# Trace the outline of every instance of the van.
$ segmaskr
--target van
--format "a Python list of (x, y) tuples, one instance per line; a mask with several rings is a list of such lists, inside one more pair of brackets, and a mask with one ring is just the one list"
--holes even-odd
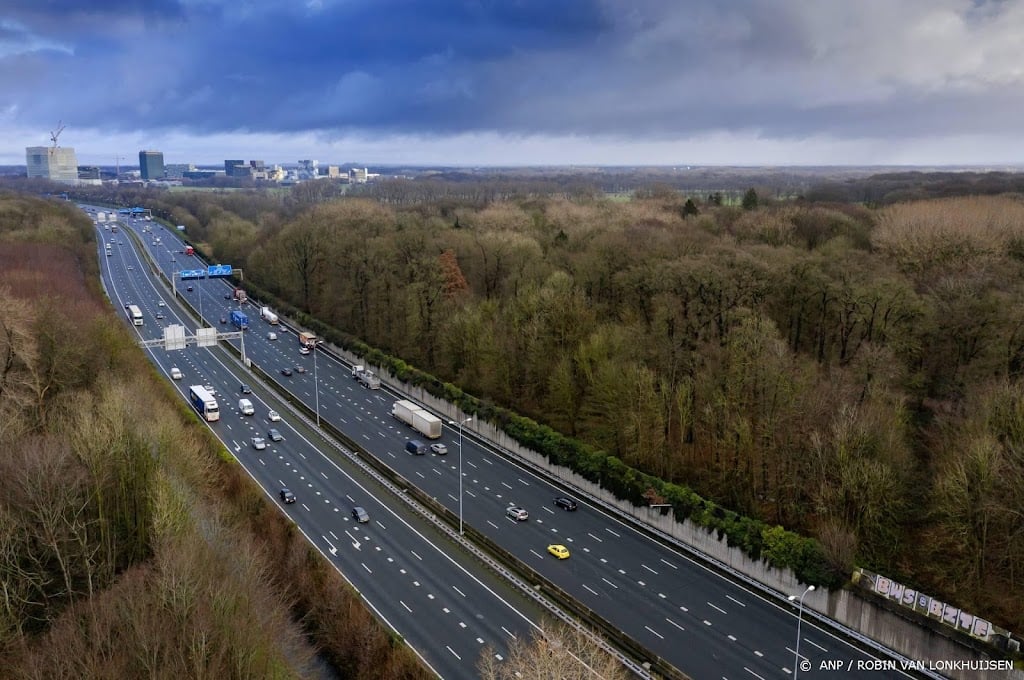
[(172, 367), (170, 370), (170, 375), (173, 380), (179, 380), (183, 378), (183, 375), (180, 369), (176, 367)]
[(417, 440), (410, 440), (406, 442), (405, 448), (408, 452), (417, 455), (425, 455), (429, 448), (423, 443)]
[(254, 415), (254, 407), (252, 403), (249, 399), (243, 398), (238, 401), (238, 408), (242, 415), (250, 416)]

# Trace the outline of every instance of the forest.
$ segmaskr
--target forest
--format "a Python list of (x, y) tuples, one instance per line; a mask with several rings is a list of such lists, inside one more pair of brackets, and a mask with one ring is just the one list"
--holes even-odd
[(682, 485), (729, 510), (815, 538), (838, 575), (860, 565), (892, 576), (1011, 629), (1024, 630), (1024, 382), (1024, 307), (1020, 303), (1024, 257), (1024, 201), (1016, 194), (911, 200), (883, 205), (769, 198), (750, 190), (741, 202), (659, 188), (622, 199), (588, 189), (544, 192), (534, 186), (462, 184), (443, 188), (406, 182), (344, 197), (327, 182), (311, 182), (287, 191), (163, 192), (94, 196), (111, 204), (143, 203), (186, 229), (188, 237), (211, 259), (245, 269), (245, 279), (283, 308), (297, 310), (485, 400), (512, 409), (648, 474)]
[(74, 205), (0, 192), (0, 441), (0, 650), (4, 678), (281, 678), (322, 677), (327, 666), (343, 678), (417, 679), (431, 677), (412, 652), (377, 623), (359, 597), (265, 496), (145, 359), (100, 290), (95, 239), (91, 222)]

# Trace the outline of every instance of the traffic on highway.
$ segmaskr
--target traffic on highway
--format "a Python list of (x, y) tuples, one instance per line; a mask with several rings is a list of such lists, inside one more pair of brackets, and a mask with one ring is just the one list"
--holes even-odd
[[(504, 655), (509, 639), (531, 634), (544, 608), (460, 550), (431, 524), (365, 471), (344, 462), (337, 446), (316, 429), (317, 420), (329, 423), (481, 533), (662, 658), (693, 678), (776, 678), (783, 677), (826, 678), (823, 660), (887, 658), (854, 645), (803, 615), (800, 638), (794, 609), (718, 572), (680, 548), (655, 539), (578, 492), (527, 467), (474, 434), (472, 423), (426, 414), (441, 421), (437, 431), (415, 427), (396, 415), (396, 403), (410, 400), (388, 383), (376, 384), (323, 345), (299, 341), (297, 330), (275, 315), (272, 321), (247, 299), (240, 301), (227, 281), (214, 279), (181, 280), (177, 272), (205, 268), (172, 231), (155, 222), (122, 220), (131, 233), (115, 239), (98, 224), (103, 282), (115, 307), (139, 309), (143, 325), (125, 325), (143, 340), (158, 339), (167, 325), (179, 324), (194, 332), (195, 322), (179, 303), (178, 296), (221, 333), (240, 330), (231, 313), (245, 313), (244, 357), (267, 378), (259, 380), (224, 348), (148, 349), (153, 361), (202, 415), (204, 407), (188, 392), (192, 386), (203, 386), (217, 402), (219, 417), (206, 423), (267, 494), (364, 596), (380, 618), (402, 635), (433, 670), (445, 678), (476, 677), (475, 665), (485, 644)], [(289, 393), (316, 414), (310, 421), (278, 394)], [(879, 678), (877, 672), (852, 670), (848, 677)], [(897, 671), (888, 677), (919, 677)]]

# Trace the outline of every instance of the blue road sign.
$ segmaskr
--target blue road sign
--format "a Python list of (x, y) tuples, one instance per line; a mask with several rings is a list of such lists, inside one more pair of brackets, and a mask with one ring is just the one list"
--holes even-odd
[(207, 269), (207, 277), (224, 277), (231, 276), (232, 272), (232, 266), (220, 264), (221, 265), (209, 265)]
[(205, 274), (206, 274), (205, 270), (200, 269), (198, 270), (182, 270), (179, 272), (181, 280), (192, 279), (199, 279), (204, 278)]

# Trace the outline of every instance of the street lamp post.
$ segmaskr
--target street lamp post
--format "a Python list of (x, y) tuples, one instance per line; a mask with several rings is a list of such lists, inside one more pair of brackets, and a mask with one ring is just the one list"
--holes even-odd
[(319, 429), (320, 426), (319, 401), (319, 397), (317, 373), (317, 363), (316, 358), (317, 348), (322, 341), (319, 340), (314, 342), (312, 349), (314, 368), (314, 382), (315, 404), (316, 424)]
[(448, 425), (458, 425), (459, 431), (459, 522), (459, 532), (461, 536), (464, 533), (463, 526), (463, 471), (462, 460), (463, 438), (463, 425), (473, 420), (474, 415), (458, 422), (450, 420)]
[[(799, 598), (799, 604), (798, 623), (796, 643), (794, 670), (793, 674), (794, 680), (796, 680), (800, 662), (800, 653), (799, 655), (803, 604), (803, 600), (807, 593), (814, 591), (816, 586), (810, 585)], [(792, 602), (797, 599), (796, 595), (790, 595), (787, 599)]]

